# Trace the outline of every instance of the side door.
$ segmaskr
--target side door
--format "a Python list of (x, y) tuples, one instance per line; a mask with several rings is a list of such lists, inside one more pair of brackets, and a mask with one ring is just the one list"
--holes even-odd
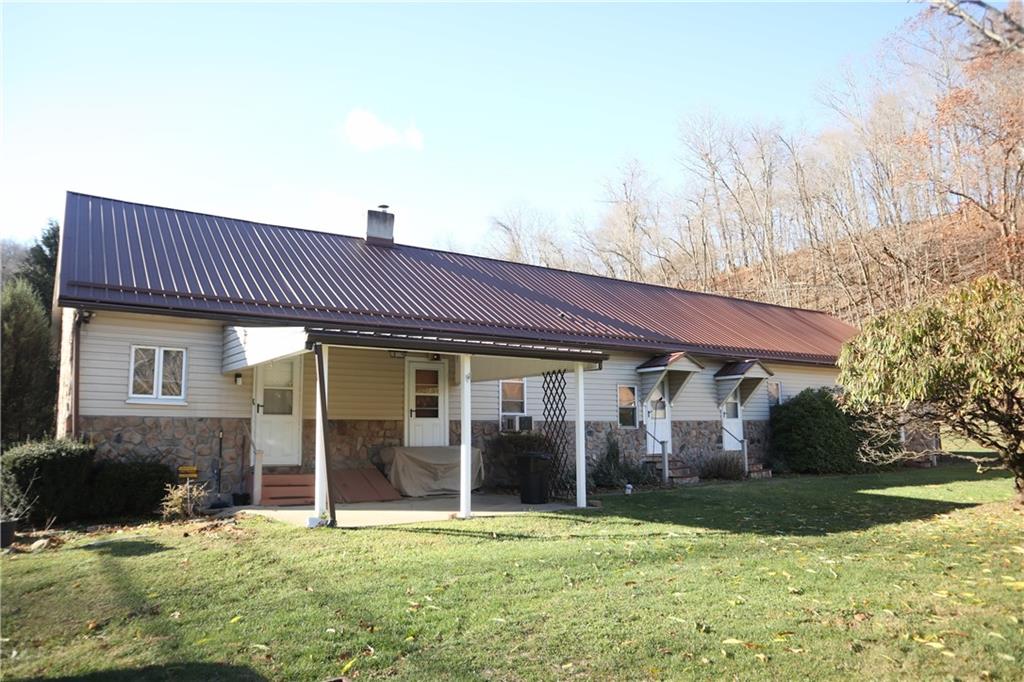
[(407, 414), (406, 445), (412, 447), (447, 445), (449, 428), (447, 403), (448, 387), (446, 366), (444, 362), (411, 360), (407, 363), (406, 374), (406, 398)]

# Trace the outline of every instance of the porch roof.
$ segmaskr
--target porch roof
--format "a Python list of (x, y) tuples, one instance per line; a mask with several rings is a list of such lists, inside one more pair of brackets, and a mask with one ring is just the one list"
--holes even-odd
[(608, 354), (599, 350), (574, 346), (524, 342), (464, 335), (400, 333), (384, 331), (360, 330), (340, 328), (314, 328), (306, 328), (308, 348), (314, 343), (345, 345), (459, 354), (464, 353), (497, 356), (600, 363), (608, 359)]

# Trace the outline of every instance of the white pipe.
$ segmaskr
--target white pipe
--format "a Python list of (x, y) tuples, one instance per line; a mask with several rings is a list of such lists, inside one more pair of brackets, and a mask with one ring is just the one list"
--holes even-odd
[(262, 500), (262, 496), (263, 460), (264, 454), (262, 450), (256, 450), (253, 454), (253, 464), (254, 468), (253, 481), (253, 505), (260, 505)]
[(576, 506), (584, 509), (587, 505), (586, 474), (586, 459), (584, 389), (584, 364), (577, 362), (575, 366), (576, 392), (575, 454), (576, 472)]
[(664, 485), (669, 485), (669, 465), (668, 442), (663, 440), (660, 441), (661, 449), (662, 475), (662, 481)]
[(471, 392), (472, 388), (471, 373), (471, 355), (461, 353), (460, 358), (460, 495), (460, 504), (459, 517), (465, 519), (471, 518), (472, 455), (472, 418)]

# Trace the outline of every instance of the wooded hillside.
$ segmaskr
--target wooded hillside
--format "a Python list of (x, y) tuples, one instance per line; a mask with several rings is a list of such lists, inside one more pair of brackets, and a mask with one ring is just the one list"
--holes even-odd
[[(820, 96), (835, 118), (832, 125), (814, 132), (793, 132), (766, 121), (729, 122), (709, 116), (683, 118), (679, 134), (679, 176), (652, 179), (640, 162), (629, 163), (606, 189), (606, 209), (596, 224), (559, 225), (526, 207), (495, 218), (492, 256), (832, 312), (855, 324), (885, 309), (908, 305), (957, 283), (989, 272), (1020, 280), (1024, 277), (1022, 226), (1024, 219), (1024, 52), (994, 47), (969, 26), (936, 10), (927, 10), (883, 44), (871, 80), (839, 77)], [(1021, 17), (1020, 3), (1012, 3), (1009, 16)]]

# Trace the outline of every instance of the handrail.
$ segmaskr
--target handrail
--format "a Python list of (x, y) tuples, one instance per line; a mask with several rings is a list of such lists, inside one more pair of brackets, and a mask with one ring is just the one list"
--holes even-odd
[(668, 440), (662, 440), (648, 430), (645, 423), (644, 429), (647, 436), (659, 443), (661, 450), (662, 469), (661, 476), (663, 485), (669, 485), (669, 471)]
[(724, 424), (722, 426), (722, 430), (740, 443), (743, 456), (744, 474), (745, 477), (749, 475), (749, 468), (748, 445), (746, 437), (738, 437), (726, 428)]

